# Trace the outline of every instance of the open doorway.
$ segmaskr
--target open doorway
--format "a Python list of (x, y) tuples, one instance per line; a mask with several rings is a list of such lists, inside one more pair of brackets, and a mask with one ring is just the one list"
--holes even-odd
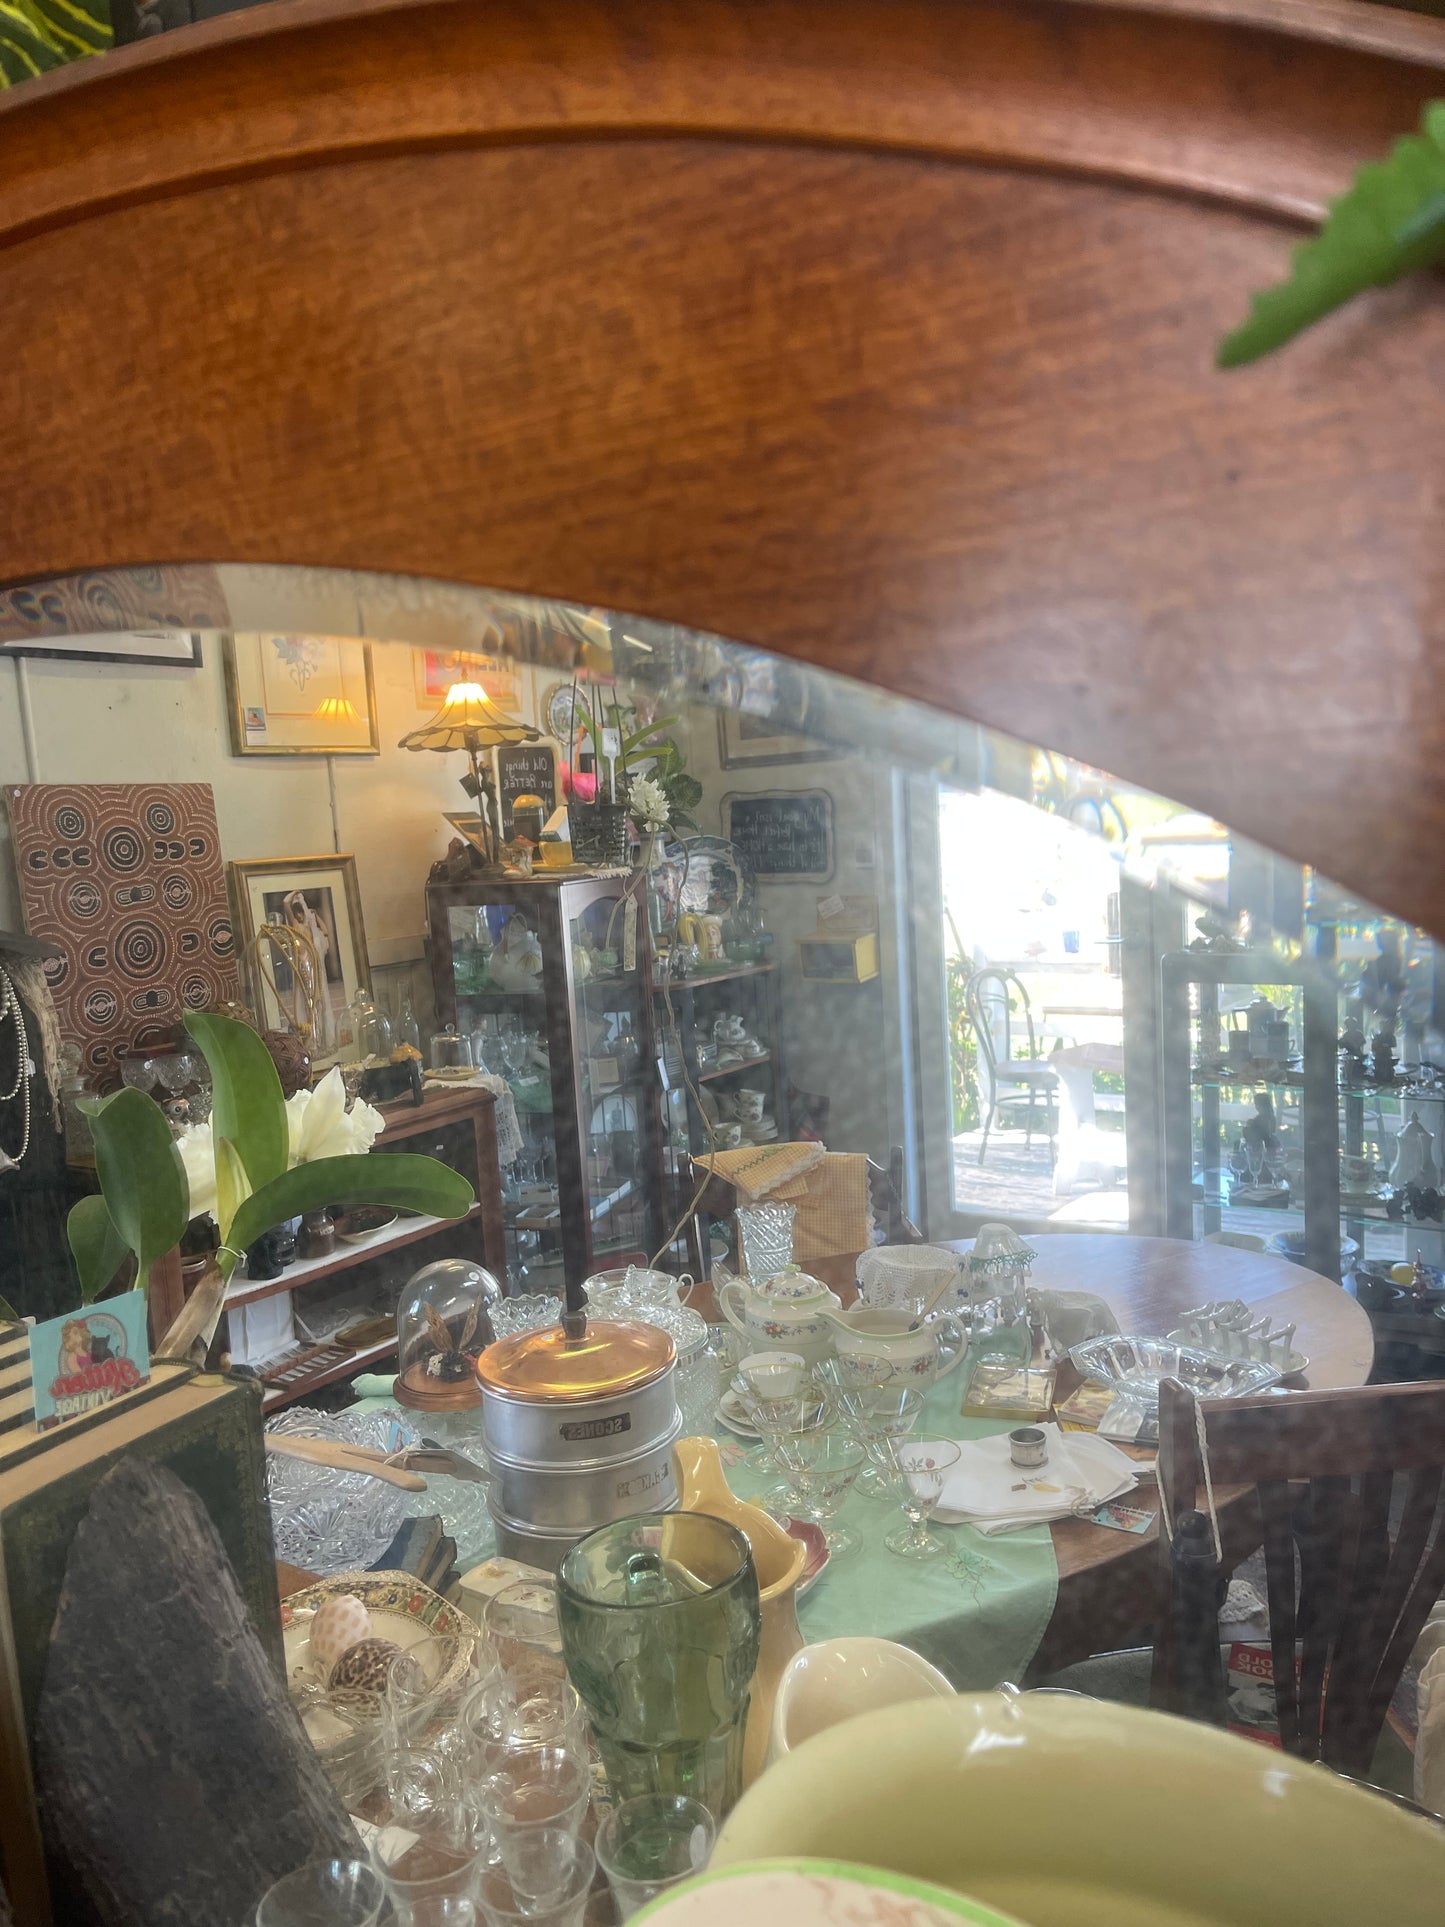
[(1072, 816), (996, 790), (938, 790), (938, 836), (947, 989), (951, 1120), (950, 1199), (953, 1213), (1127, 1225), (1128, 1210), (1122, 996), (1119, 969), (1119, 864), (1117, 850), (1101, 836), (1102, 817), (1085, 826)]

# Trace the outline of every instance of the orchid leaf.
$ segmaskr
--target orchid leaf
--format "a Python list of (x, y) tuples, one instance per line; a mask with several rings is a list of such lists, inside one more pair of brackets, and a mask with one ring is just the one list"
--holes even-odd
[(136, 1089), (124, 1088), (91, 1109), (91, 1124), (98, 1176), (107, 1211), (120, 1238), (137, 1259), (139, 1280), (146, 1281), (151, 1265), (180, 1241), (189, 1219), (189, 1189), (184, 1167), (164, 1114), (152, 1099)]
[(252, 1190), (258, 1189), (285, 1173), (290, 1153), (285, 1103), (274, 1062), (258, 1034), (244, 1023), (217, 1015), (193, 1012), (187, 1019), (187, 1027), (204, 1054), (211, 1071), (213, 1094), (211, 1118), (214, 1137), (229, 1140), (239, 1157)]
[(1319, 234), (1294, 250), (1290, 279), (1254, 296), (1250, 315), (1220, 343), (1216, 356), (1220, 367), (1237, 367), (1269, 353), (1370, 286), (1384, 286), (1445, 257), (1445, 101), (1433, 101), (1424, 109), (1420, 133), (1399, 140), (1385, 160), (1362, 165), (1346, 192), (1332, 204)]
[(405, 1153), (377, 1153), (315, 1160), (297, 1166), (269, 1184), (259, 1188), (239, 1206), (225, 1243), (237, 1254), (278, 1223), (302, 1214), (340, 1204), (379, 1204), (447, 1219), (462, 1218), (475, 1202), (474, 1188), (463, 1176), (430, 1157)]
[(80, 1277), (82, 1302), (90, 1303), (102, 1294), (114, 1280), (122, 1263), (129, 1254), (130, 1247), (115, 1225), (103, 1195), (90, 1195), (80, 1199), (69, 1212), (66, 1226), (68, 1242)]

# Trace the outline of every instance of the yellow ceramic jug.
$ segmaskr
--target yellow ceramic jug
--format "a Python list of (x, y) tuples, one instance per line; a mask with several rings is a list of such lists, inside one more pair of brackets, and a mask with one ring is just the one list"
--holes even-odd
[(806, 1546), (795, 1540), (762, 1509), (737, 1498), (726, 1482), (716, 1441), (705, 1436), (680, 1439), (674, 1449), (681, 1509), (710, 1514), (738, 1528), (750, 1542), (760, 1590), (761, 1632), (759, 1655), (751, 1686), (744, 1747), (743, 1784), (749, 1786), (761, 1770), (767, 1755), (774, 1702), (783, 1671), (791, 1658), (805, 1644), (796, 1618), (795, 1595), (807, 1556)]

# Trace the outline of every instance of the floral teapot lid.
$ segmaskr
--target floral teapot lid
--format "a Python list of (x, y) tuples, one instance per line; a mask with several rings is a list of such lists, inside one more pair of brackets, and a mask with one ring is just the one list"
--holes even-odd
[(791, 1263), (770, 1279), (753, 1285), (753, 1291), (773, 1303), (800, 1304), (814, 1300), (820, 1295), (832, 1297), (829, 1287)]

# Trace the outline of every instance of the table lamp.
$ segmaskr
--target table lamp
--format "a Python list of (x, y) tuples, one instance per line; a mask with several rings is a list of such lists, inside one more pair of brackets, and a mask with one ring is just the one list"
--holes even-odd
[(427, 723), (401, 738), (399, 746), (411, 750), (466, 751), (470, 762), (470, 775), (462, 779), (464, 789), (476, 800), (481, 824), (481, 840), (484, 857), (491, 867), (500, 869), (500, 828), (493, 782), (481, 759), (482, 753), (496, 747), (541, 741), (541, 732), (507, 715), (488, 696), (478, 681), (459, 681), (450, 687), (441, 709)]

